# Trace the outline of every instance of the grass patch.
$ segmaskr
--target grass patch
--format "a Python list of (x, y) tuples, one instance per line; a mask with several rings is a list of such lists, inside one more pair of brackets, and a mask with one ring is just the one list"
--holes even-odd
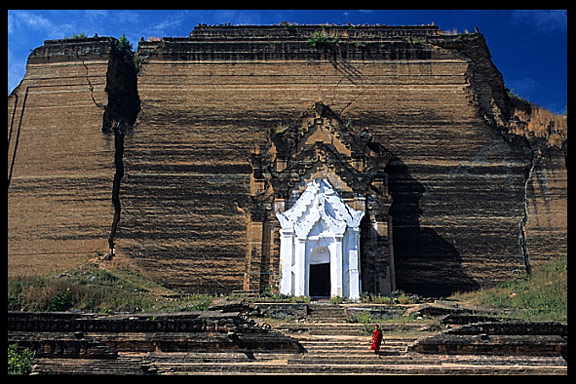
[(71, 311), (75, 310), (101, 313), (126, 312), (166, 312), (207, 310), (214, 296), (178, 293), (148, 279), (143, 276), (138, 272), (122, 266), (111, 268), (100, 265), (96, 262), (90, 262), (78, 267), (56, 275), (28, 276), (8, 277), (8, 310), (17, 311)]
[(400, 290), (395, 290), (388, 296), (383, 296), (365, 292), (362, 294), (360, 299), (362, 303), (385, 304), (416, 304), (422, 302), (423, 298), (421, 296), (414, 294), (407, 294)]
[(550, 321), (567, 322), (567, 259), (563, 258), (547, 263), (533, 266), (532, 274), (512, 279), (499, 284), (492, 288), (487, 288), (472, 292), (457, 294), (452, 297), (457, 300), (493, 307), (504, 313), (505, 317), (516, 318), (528, 321)]
[[(128, 266), (118, 265), (112, 268), (97, 262), (90, 262), (56, 275), (28, 276), (8, 277), (8, 311), (69, 311), (76, 310), (102, 313), (123, 312), (147, 312), (151, 313), (206, 310), (217, 296), (188, 294), (174, 291), (145, 277)], [(567, 322), (567, 260), (563, 258), (552, 262), (533, 266), (532, 275), (527, 275), (509, 280), (491, 288), (486, 288), (472, 292), (456, 294), (451, 297), (455, 300), (492, 307), (498, 311), (498, 316), (522, 319), (526, 321), (550, 321)], [(407, 296), (399, 291), (397, 295), (389, 297), (363, 296), (362, 302), (387, 304), (398, 303), (418, 303), (421, 298)], [(267, 302), (310, 302), (309, 298), (272, 295), (269, 289), (257, 300)], [(368, 324), (385, 320), (380, 318), (361, 318), (354, 321)]]

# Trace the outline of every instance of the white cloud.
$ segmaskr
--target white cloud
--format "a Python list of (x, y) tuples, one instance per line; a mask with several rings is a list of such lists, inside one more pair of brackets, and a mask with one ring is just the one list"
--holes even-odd
[(18, 11), (10, 13), (9, 23), (10, 25), (8, 29), (10, 33), (14, 34), (24, 29), (45, 33), (48, 39), (60, 38), (63, 37), (62, 32), (69, 24), (55, 23), (48, 18), (40, 14), (29, 11)]
[(49, 20), (44, 17), (40, 15), (34, 14), (27, 11), (23, 11), (15, 14), (18, 21), (22, 23), (26, 26), (35, 29), (51, 29), (54, 25)]
[(15, 19), (13, 15), (9, 13), (8, 15), (7, 24), (8, 33), (9, 35), (13, 34), (15, 29), (14, 27)]
[(150, 26), (150, 30), (159, 35), (163, 36), (167, 36), (171, 35), (173, 30), (178, 28), (185, 22), (186, 18), (186, 12), (174, 12), (176, 13), (171, 13), (164, 18), (158, 21)]
[(567, 32), (567, 10), (519, 10), (513, 12), (511, 16), (511, 23), (518, 25), (528, 25), (532, 26), (535, 32), (544, 33)]
[(91, 21), (94, 21), (101, 20), (104, 18), (109, 17), (109, 14), (107, 10), (84, 10), (83, 13), (86, 18)]

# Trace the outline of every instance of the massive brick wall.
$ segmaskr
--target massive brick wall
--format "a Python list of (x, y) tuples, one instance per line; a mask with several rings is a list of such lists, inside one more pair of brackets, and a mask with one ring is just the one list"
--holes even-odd
[(557, 147), (547, 148), (540, 152), (536, 151), (525, 189), (526, 197), (525, 204), (526, 214), (525, 226), (526, 246), (530, 265), (535, 266), (541, 263), (559, 256), (567, 256), (567, 217), (568, 213), (567, 202), (567, 169), (565, 153)]
[(41, 273), (70, 267), (107, 249), (106, 242), (111, 221), (110, 191), (114, 168), (113, 158), (114, 144), (109, 135), (102, 134), (103, 115), (108, 99), (105, 91), (107, 70), (112, 46), (110, 37), (69, 42), (49, 41), (32, 52), (28, 60), (26, 76), (8, 100), (8, 272), (12, 275), (24, 273)]
[[(291, 124), (316, 101), (321, 101), (354, 126), (372, 128), (378, 141), (395, 155), (387, 168), (393, 200), (392, 212), (397, 288), (435, 296), (496, 282), (525, 269), (525, 254), (541, 260), (565, 254), (565, 165), (561, 155), (534, 165), (530, 142), (506, 131), (507, 99), (501, 76), (491, 63), (484, 39), (480, 34), (447, 36), (435, 27), (359, 27), (281, 26), (275, 27), (197, 27), (188, 38), (168, 38), (155, 42), (142, 42), (139, 47), (140, 66), (138, 86), (141, 108), (136, 124), (126, 133), (124, 159), (125, 173), (121, 188), (122, 214), (116, 240), (118, 257), (126, 257), (153, 278), (190, 291), (225, 292), (241, 288), (245, 267), (249, 197), (249, 153), (255, 145), (267, 149), (266, 130)], [(88, 194), (111, 189), (113, 166), (110, 139), (96, 128), (76, 152), (94, 150), (100, 160), (87, 158), (86, 172), (104, 161), (108, 180), (84, 188)], [(107, 208), (98, 219), (78, 219), (108, 227), (113, 213), (105, 197), (82, 206), (69, 196), (60, 201), (88, 211), (99, 205)], [(10, 253), (24, 247), (23, 236), (31, 237), (31, 224), (22, 229), (20, 216), (10, 215)], [(18, 151), (8, 199), (23, 194), (15, 187), (25, 181), (37, 189), (39, 183), (16, 173), (19, 161), (31, 161)], [(50, 117), (63, 133), (73, 131), (74, 121), (60, 121), (60, 114)], [(548, 230), (561, 236), (547, 241), (538, 235)], [(101, 125), (98, 107), (94, 106), (94, 127)], [(18, 93), (21, 100), (25, 83), (34, 72), (31, 67)], [(61, 234), (73, 239), (79, 232), (74, 228)], [(69, 190), (55, 180), (50, 189)], [(30, 241), (29, 251), (37, 252), (39, 242)], [(316, 33), (324, 37), (312, 45), (309, 40)], [(50, 161), (45, 164), (54, 173), (58, 163)], [(41, 129), (38, 123), (28, 125), (28, 130)], [(548, 212), (549, 221), (539, 219), (542, 212)], [(54, 72), (47, 64), (37, 70)], [(101, 230), (100, 241), (108, 236), (107, 230)], [(539, 210), (527, 208), (530, 200)], [(63, 112), (67, 108), (54, 99)], [(27, 110), (24, 117), (31, 116), (34, 110)], [(10, 256), (10, 268), (17, 258)], [(27, 196), (41, 193), (36, 189)]]

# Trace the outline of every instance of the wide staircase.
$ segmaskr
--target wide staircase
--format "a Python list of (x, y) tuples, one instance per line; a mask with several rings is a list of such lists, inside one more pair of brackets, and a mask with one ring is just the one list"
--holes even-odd
[(124, 361), (128, 366), (138, 363), (147, 367), (149, 373), (182, 375), (219, 374), (247, 375), (262, 374), (288, 374), (292, 375), (307, 374), (428, 374), (485, 374), (489, 375), (500, 374), (555, 375), (567, 373), (566, 361), (560, 357), (552, 356), (441, 355), (437, 354), (420, 354), (408, 351), (408, 347), (420, 337), (424, 337), (432, 333), (420, 331), (421, 325), (413, 324), (413, 329), (406, 323), (402, 332), (390, 330), (384, 325), (384, 339), (379, 356), (370, 351), (371, 342), (370, 327), (359, 323), (347, 323), (344, 307), (325, 303), (312, 303), (310, 307), (310, 313), (305, 321), (287, 321), (275, 324), (274, 328), (297, 339), (305, 349), (305, 353), (239, 353), (156, 352), (143, 354), (129, 353), (120, 353), (118, 361), (119, 369)]

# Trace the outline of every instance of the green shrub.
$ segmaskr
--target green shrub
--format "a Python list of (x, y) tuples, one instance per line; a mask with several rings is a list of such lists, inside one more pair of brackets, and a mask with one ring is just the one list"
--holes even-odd
[(391, 297), (387, 296), (374, 296), (372, 299), (372, 303), (377, 304), (393, 304), (394, 302), (394, 301)]
[(363, 293), (360, 299), (362, 303), (385, 304), (415, 304), (421, 302), (422, 298), (418, 295), (415, 294), (407, 295), (401, 290), (397, 290), (392, 292), (391, 292), (390, 296), (383, 296), (377, 295), (370, 293)]
[(375, 320), (377, 321), (381, 319), (374, 317), (373, 317), (371, 313), (368, 311), (362, 311), (357, 313), (356, 313), (349, 317), (347, 320), (348, 323), (356, 323), (369, 324), (373, 324)]
[(309, 44), (314, 48), (316, 48), (322, 46), (332, 45), (339, 44), (340, 40), (336, 37), (329, 37), (325, 30), (317, 30), (313, 35), (313, 36), (308, 39), (308, 44)]
[(131, 53), (132, 53), (133, 49), (132, 45), (126, 37), (124, 33), (123, 33), (121, 37), (118, 40), (118, 46), (119, 50), (126, 54)]
[(332, 304), (341, 304), (347, 300), (343, 297), (339, 296), (332, 296), (331, 298), (330, 296), (329, 302)]
[(65, 36), (64, 39), (68, 40), (75, 39), (85, 39), (89, 37), (83, 32), (79, 33), (81, 34), (74, 33), (73, 32), (72, 37)]
[(25, 347), (21, 352), (18, 352), (18, 344), (12, 344), (8, 346), (8, 374), (15, 375), (26, 375), (31, 373), (35, 356), (35, 352)]
[(50, 311), (65, 311), (69, 309), (73, 304), (71, 291), (68, 287), (64, 292), (59, 291), (48, 303), (47, 310)]

